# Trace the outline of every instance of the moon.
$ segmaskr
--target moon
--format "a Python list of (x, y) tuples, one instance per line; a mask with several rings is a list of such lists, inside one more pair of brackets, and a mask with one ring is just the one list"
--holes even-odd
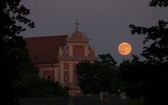
[(132, 49), (131, 45), (127, 42), (124, 42), (120, 43), (118, 47), (118, 51), (120, 54), (125, 56), (131, 53)]

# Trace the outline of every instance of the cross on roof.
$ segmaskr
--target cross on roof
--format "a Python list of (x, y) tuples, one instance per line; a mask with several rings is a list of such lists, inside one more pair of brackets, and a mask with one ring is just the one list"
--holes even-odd
[(78, 30), (78, 26), (81, 25), (77, 22), (79, 21), (77, 19), (75, 23), (76, 27), (76, 32)]

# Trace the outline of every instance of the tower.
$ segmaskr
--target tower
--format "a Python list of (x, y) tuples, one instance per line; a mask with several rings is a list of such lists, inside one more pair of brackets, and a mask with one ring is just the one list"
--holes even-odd
[(76, 85), (78, 81), (77, 82), (76, 66), (78, 63), (84, 60), (87, 60), (93, 63), (96, 58), (94, 50), (90, 47), (89, 42), (90, 41), (86, 34), (87, 33), (83, 33), (77, 30), (76, 31), (71, 34), (72, 33), (69, 33), (67, 38), (66, 39), (66, 44), (63, 48), (58, 51), (63, 53), (59, 53), (57, 58), (58, 58), (59, 63), (60, 67), (60, 81), (61, 85), (66, 86), (68, 86), (70, 90), (69, 89), (69, 93), (72, 95), (75, 95), (80, 94), (80, 90), (78, 86)]

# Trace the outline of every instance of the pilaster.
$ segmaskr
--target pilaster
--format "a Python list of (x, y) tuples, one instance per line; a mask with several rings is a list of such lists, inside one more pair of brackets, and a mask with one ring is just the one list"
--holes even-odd
[(73, 63), (70, 63), (69, 66), (69, 82), (72, 83), (73, 83)]
[(64, 66), (62, 62), (60, 62), (60, 83), (64, 83)]
[(73, 56), (73, 45), (70, 44), (69, 47), (69, 56)]
[(54, 67), (54, 81), (58, 81), (59, 80), (58, 75), (58, 67)]

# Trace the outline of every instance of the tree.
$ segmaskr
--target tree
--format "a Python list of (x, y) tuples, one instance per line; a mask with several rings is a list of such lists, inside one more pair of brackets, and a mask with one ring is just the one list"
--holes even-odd
[(117, 67), (116, 65), (117, 63), (112, 56), (108, 53), (106, 54), (99, 55), (99, 60), (95, 62), (95, 66), (96, 65), (99, 67), (95, 69), (98, 71), (99, 71), (98, 78), (99, 76), (99, 86), (102, 88), (100, 88), (101, 90), (100, 91), (112, 93), (112, 84), (115, 77), (117, 71)]
[(99, 94), (99, 92), (109, 92), (111, 93), (115, 91), (112, 91), (112, 84), (114, 79), (116, 75), (117, 66), (116, 65), (117, 63), (110, 54), (101, 54), (103, 55), (99, 55), (99, 59), (92, 63), (88, 61), (83, 61), (78, 63), (76, 67), (77, 69), (78, 80), (78, 84), (80, 87), (84, 95), (85, 94)]
[(23, 48), (16, 52), (19, 52), (19, 58), (22, 58), (22, 60), (16, 64), (15, 73), (13, 76), (13, 82), (14, 86), (16, 89), (17, 95), (21, 98), (30, 97), (28, 98), (39, 97), (51, 97), (64, 96), (68, 96), (68, 92), (67, 89), (63, 88), (58, 82), (53, 81), (44, 79), (39, 77), (39, 69), (35, 67), (33, 63), (31, 61), (28, 55), (28, 53), (27, 49)]
[(0, 94), (2, 98), (1, 102), (7, 104), (11, 105), (18, 104), (16, 96), (17, 98), (17, 93), (16, 89), (13, 83), (14, 83), (14, 79), (17, 75), (18, 71), (16, 70), (17, 66), (21, 61), (22, 63), (23, 58), (20, 54), (21, 49), (24, 49), (26, 45), (26, 44), (23, 39), (22, 36), (18, 36), (19, 33), (26, 30), (26, 29), (19, 25), (17, 24), (27, 24), (30, 28), (34, 28), (34, 23), (29, 19), (25, 17), (25, 16), (29, 14), (29, 10), (22, 5), (20, 3), (21, 0), (1, 0), (0, 5), (0, 17), (1, 15), (0, 24), (0, 60), (1, 74), (0, 78), (1, 84), (1, 90)]
[(81, 62), (80, 62), (76, 65), (78, 78), (78, 84), (76, 85), (79, 85), (81, 90), (82, 90), (82, 93), (85, 94), (93, 94), (96, 89), (97, 81), (95, 76), (96, 72), (93, 68), (92, 63), (86, 60)]
[[(144, 42), (142, 43), (146, 44), (146, 42), (150, 42), (152, 44), (149, 46), (145, 46), (143, 51), (141, 55), (147, 59), (147, 61), (145, 62), (136, 61), (136, 63), (130, 62), (123, 62), (120, 67), (120, 69), (124, 69), (121, 74), (122, 74), (122, 77), (126, 84), (125, 91), (126, 91), (128, 96), (132, 98), (143, 97), (144, 99), (144, 104), (147, 105), (157, 105), (166, 104), (167, 102), (168, 97), (165, 95), (168, 94), (167, 90), (168, 86), (168, 70), (167, 72), (168, 66), (168, 29), (167, 25), (168, 23), (163, 20), (158, 20), (158, 25), (147, 28), (148, 27), (142, 27), (133, 25), (129, 25), (130, 28), (133, 35), (135, 34), (144, 35), (146, 36)], [(168, 5), (168, 1), (166, 0), (152, 0), (149, 5), (154, 7), (158, 6), (163, 7), (167, 7)]]
[(149, 63), (151, 62), (144, 61), (140, 61), (139, 58), (137, 60), (137, 56), (134, 56), (132, 60), (124, 60), (119, 66), (121, 73), (120, 75), (124, 84), (122, 91), (126, 91), (126, 95), (132, 99), (138, 99), (142, 98), (144, 100), (144, 104), (147, 105), (158, 105), (166, 103), (167, 99), (167, 98), (166, 94), (168, 93), (167, 90), (168, 86), (167, 85), (168, 78), (167, 80), (168, 73), (167, 69), (168, 67), (167, 65), (168, 63), (164, 63), (160, 65), (156, 65)]
[(1, 84), (1, 89), (0, 94), (2, 98), (1, 99), (1, 104), (14, 105), (20, 104), (19, 103), (19, 98), (22, 97), (46, 97), (55, 96), (53, 97), (60, 96), (68, 96), (68, 93), (66, 88), (61, 87), (59, 83), (49, 80), (45, 80), (41, 78), (38, 76), (39, 72), (39, 71), (34, 65), (29, 57), (28, 51), (26, 47), (26, 43), (23, 39), (23, 37), (18, 35), (22, 32), (26, 30), (26, 28), (21, 26), (26, 23), (30, 28), (34, 28), (34, 22), (33, 22), (25, 16), (30, 13), (29, 9), (26, 8), (22, 5), (20, 3), (21, 0), (1, 0), (0, 5), (0, 14), (1, 18), (0, 23), (0, 58), (1, 74), (0, 78)]
[(141, 85), (145, 85), (143, 86), (147, 85), (143, 83), (147, 76), (148, 77), (150, 78), (149, 73), (150, 75), (150, 73), (146, 67), (145, 69), (145, 62), (140, 61), (139, 58), (139, 57), (133, 55), (133, 59), (131, 60), (123, 60), (123, 62), (121, 62), (119, 66), (120, 72), (120, 76), (124, 84), (122, 89), (121, 87), (121, 91), (126, 91), (126, 95), (130, 97), (131, 99), (135, 98), (139, 98), (147, 91), (143, 91), (142, 87), (144, 87)]
[[(128, 26), (133, 30), (131, 30), (133, 35), (137, 33), (137, 34), (141, 35), (145, 35), (146, 36), (144, 42), (143, 40), (144, 45), (145, 43), (150, 41), (154, 42), (149, 46), (151, 47), (144, 47), (144, 51), (142, 52), (142, 56), (143, 56), (149, 61), (153, 63), (158, 63), (167, 62), (168, 60), (168, 28), (167, 26), (168, 22), (167, 22), (163, 20), (159, 20), (158, 23), (158, 25), (147, 28), (148, 27), (143, 27), (132, 25), (132, 24)], [(161, 6), (166, 7), (168, 6), (168, 1), (166, 0), (152, 0), (149, 5), (154, 7), (158, 6), (163, 7)]]
[(67, 96), (68, 96), (68, 90), (65, 88), (64, 88), (57, 82), (45, 79), (39, 77), (39, 69), (35, 67), (33, 63), (31, 61), (28, 55), (28, 52), (26, 48), (23, 48), (16, 52), (19, 52), (19, 58), (23, 58), (19, 60), (21, 61), (19, 62), (17, 62), (15, 70), (15, 75), (14, 73), (12, 80), (13, 78), (13, 83), (16, 90), (15, 91), (17, 92), (17, 96), (21, 98), (29, 98), (46, 97), (55, 97), (62, 96), (60, 97)]
[(168, 6), (168, 1), (166, 0), (152, 0), (149, 5), (150, 6), (157, 7), (155, 6), (166, 7)]
[(144, 44), (149, 41), (150, 41), (154, 42), (149, 46), (151, 47), (144, 47), (144, 51), (142, 52), (142, 56), (143, 56), (150, 62), (156, 64), (156, 63), (160, 63), (167, 62), (168, 60), (168, 27), (166, 26), (168, 23), (168, 22), (166, 22), (162, 20), (161, 19), (158, 23), (158, 26), (153, 26), (149, 28), (143, 27), (138, 27), (134, 25), (130, 25), (130, 27), (132, 30), (132, 34), (136, 34), (135, 33), (142, 35), (140, 34), (146, 35), (144, 42)]
[(19, 83), (17, 88), (19, 93), (21, 93), (18, 95), (22, 98), (35, 98), (52, 97), (65, 97), (69, 96), (68, 91), (68, 89), (64, 87), (61, 86), (58, 82), (52, 81), (48, 79), (44, 79), (37, 76), (31, 75), (26, 75)]

